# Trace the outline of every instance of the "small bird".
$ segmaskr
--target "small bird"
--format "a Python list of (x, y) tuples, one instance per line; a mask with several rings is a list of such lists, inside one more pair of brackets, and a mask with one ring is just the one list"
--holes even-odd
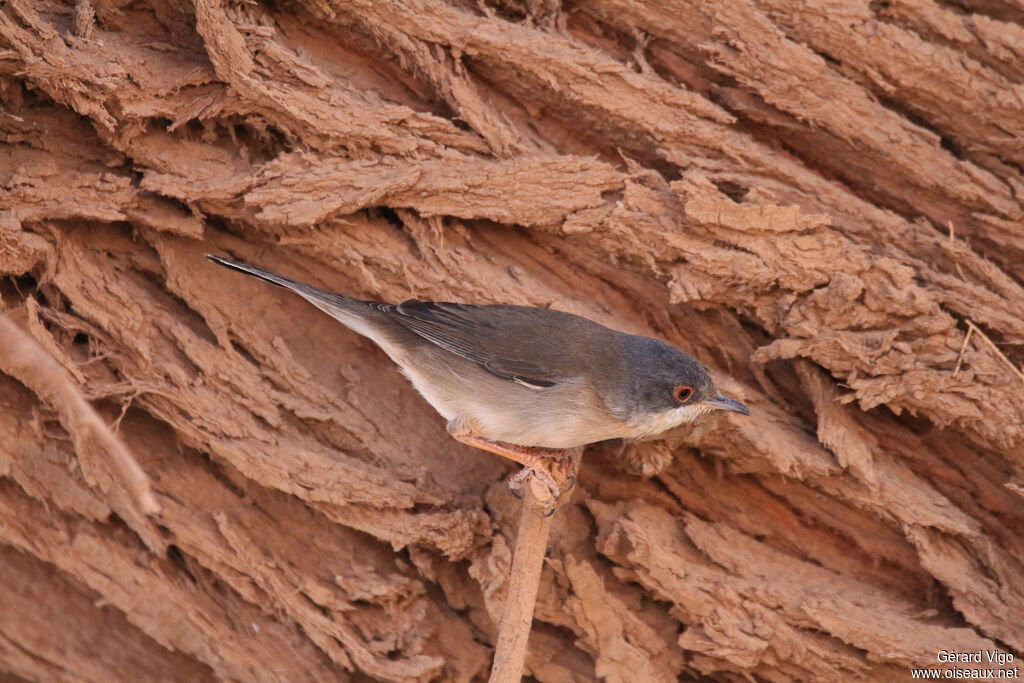
[(371, 339), (398, 365), (422, 396), (447, 420), (448, 434), (463, 443), (515, 460), (550, 487), (555, 498), (560, 494), (553, 478), (540, 465), (546, 456), (560, 456), (567, 449), (614, 438), (639, 439), (653, 436), (717, 409), (749, 415), (748, 407), (718, 391), (704, 366), (695, 358), (661, 341), (612, 330), (588, 319), (570, 313), (527, 306), (465, 304), (408, 300), (398, 304), (366, 301), (323, 290), (239, 261), (207, 254), (212, 262), (290, 289), (354, 331)]

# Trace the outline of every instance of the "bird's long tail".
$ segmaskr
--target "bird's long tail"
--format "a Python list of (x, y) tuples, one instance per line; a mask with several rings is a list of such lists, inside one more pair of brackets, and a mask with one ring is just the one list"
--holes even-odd
[(379, 335), (375, 325), (368, 324), (367, 316), (374, 316), (374, 312), (367, 302), (345, 296), (315, 287), (247, 263), (214, 255), (206, 254), (209, 260), (220, 265), (239, 272), (254, 276), (295, 292), (311, 303), (357, 332), (377, 341)]
[(207, 258), (213, 262), (233, 270), (254, 276), (272, 283), (300, 293), (307, 293), (312, 296), (330, 294), (332, 293), (311, 286), (256, 266), (235, 260), (206, 253)]

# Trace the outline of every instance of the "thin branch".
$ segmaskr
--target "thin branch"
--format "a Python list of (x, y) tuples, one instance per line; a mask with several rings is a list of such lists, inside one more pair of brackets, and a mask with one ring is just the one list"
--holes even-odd
[(526, 487), (511, 570), (509, 587), (504, 607), (491, 676), (490, 683), (516, 683), (521, 680), (538, 589), (549, 538), (552, 517), (546, 514), (547, 510), (535, 504), (536, 499), (530, 485)]
[(964, 275), (955, 253), (956, 247), (956, 239), (953, 221), (948, 221), (950, 248), (950, 257), (953, 262), (958, 274), (963, 281), (964, 279)]
[(149, 479), (120, 440), (114, 435), (96, 412), (86, 401), (68, 373), (32, 339), (6, 317), (0, 315), (0, 370), (18, 380), (34, 392), (58, 412), (61, 423), (71, 436), (80, 455), (91, 438), (107, 456), (121, 484), (139, 510), (146, 515), (157, 514), (160, 509), (152, 491)]
[(1013, 371), (1023, 382), (1024, 380), (1024, 374), (997, 346), (988, 336), (969, 319), (964, 319), (969, 329), (972, 330), (986, 342), (993, 350)]
[(964, 355), (974, 330), (973, 326), (969, 325), (968, 330), (966, 334), (959, 353), (957, 363), (953, 373), (954, 377), (958, 374), (962, 366)]
[[(567, 492), (557, 501), (552, 500), (546, 486), (532, 476), (523, 488), (524, 495), (507, 594), (489, 683), (518, 683), (523, 675), (528, 643), (543, 564), (547, 550), (552, 520), (552, 508), (567, 502), (570, 497)], [(564, 492), (575, 480), (583, 449), (573, 449), (560, 459), (551, 459), (548, 470)]]

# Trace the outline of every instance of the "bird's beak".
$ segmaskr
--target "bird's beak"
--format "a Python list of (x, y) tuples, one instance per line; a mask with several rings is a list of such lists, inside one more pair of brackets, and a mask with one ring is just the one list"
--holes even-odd
[(719, 394), (717, 397), (704, 401), (705, 404), (710, 406), (715, 409), (736, 412), (745, 415), (750, 415), (750, 410), (742, 403), (732, 398)]

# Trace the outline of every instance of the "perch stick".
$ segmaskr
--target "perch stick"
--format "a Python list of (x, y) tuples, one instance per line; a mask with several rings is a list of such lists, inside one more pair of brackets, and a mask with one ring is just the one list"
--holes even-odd
[(548, 542), (552, 518), (545, 515), (547, 511), (536, 504), (531, 485), (526, 487), (511, 570), (509, 588), (504, 607), (491, 676), (490, 683), (517, 683), (522, 677), (535, 603)]
[(973, 326), (968, 325), (968, 330), (966, 334), (959, 353), (957, 363), (953, 373), (954, 377), (958, 374), (962, 366), (964, 355), (974, 330)]
[[(538, 589), (549, 539), (552, 520), (552, 506), (558, 503), (552, 500), (545, 486), (535, 477), (530, 477), (525, 488), (507, 595), (503, 610), (492, 670), (489, 683), (518, 683), (522, 678)], [(576, 449), (565, 455), (566, 468), (559, 467), (557, 472), (551, 472), (564, 492), (567, 481), (575, 480), (582, 449)], [(562, 502), (568, 501), (569, 495), (563, 495)]]
[(987, 335), (970, 320), (966, 318), (966, 323), (970, 329), (974, 331), (980, 338), (984, 340), (1000, 359), (1024, 382), (1024, 374), (998, 347)]
[(83, 397), (66, 370), (62, 367), (8, 318), (0, 315), (0, 370), (21, 382), (57, 411), (61, 423), (71, 436), (79, 453), (91, 437), (106, 454), (121, 485), (129, 495), (135, 506), (145, 515), (157, 514), (160, 509), (152, 491), (149, 479), (121, 441), (117, 438)]

